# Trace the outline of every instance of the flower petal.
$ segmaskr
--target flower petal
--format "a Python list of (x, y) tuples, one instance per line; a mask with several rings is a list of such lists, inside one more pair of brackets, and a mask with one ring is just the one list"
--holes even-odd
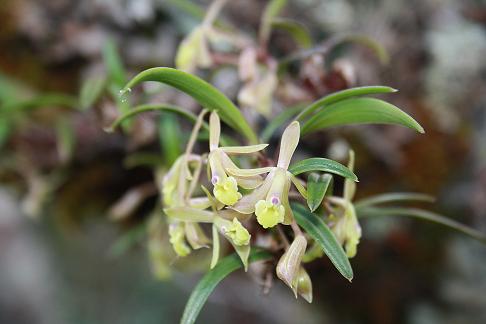
[(307, 199), (307, 191), (300, 179), (299, 179), (289, 172), (287, 172), (287, 175), (290, 179), (300, 194), (306, 199)]
[[(234, 175), (233, 175), (237, 181), (238, 185), (245, 189), (254, 189), (260, 185), (261, 185), (263, 181), (262, 177), (258, 176), (258, 175), (251, 177), (241, 177)], [(222, 152), (221, 157), (223, 168), (226, 170), (230, 168), (233, 169), (239, 169), (229, 157), (227, 154), (223, 153)]]
[(190, 207), (198, 209), (206, 209), (212, 206), (212, 201), (207, 197), (195, 197), (197, 198), (193, 198), (189, 199), (188, 203), (189, 207)]
[[(351, 201), (353, 198), (355, 194), (356, 188), (356, 182), (347, 178), (345, 180), (343, 195), (344, 199)], [(354, 151), (350, 149), (349, 154), (348, 169), (352, 171), (354, 171), (355, 157)]]
[(269, 145), (267, 144), (256, 144), (258, 145), (238, 146), (231, 146), (221, 147), (220, 149), (223, 151), (228, 154), (249, 154), (258, 152), (264, 149)]
[(287, 170), (300, 138), (300, 126), (299, 122), (295, 121), (288, 125), (284, 132), (283, 132), (280, 146), (279, 157), (278, 161), (277, 166)]
[(283, 254), (278, 263), (276, 269), (276, 273), (279, 278), (286, 284), (291, 288), (294, 289), (294, 285), (296, 281), (299, 270), (301, 265), (301, 261), (306, 249), (307, 243), (306, 238), (302, 235), (297, 235), (292, 243), (285, 253)]
[(210, 116), (209, 129), (209, 141), (210, 151), (214, 150), (214, 149), (218, 148), (220, 139), (221, 128), (220, 127), (220, 119), (216, 111), (213, 111)]
[(208, 247), (208, 245), (210, 241), (207, 237), (198, 223), (189, 222), (185, 222), (185, 230), (186, 238), (189, 243), (193, 249), (199, 249), (204, 247)]
[(290, 180), (288, 179), (287, 178), (282, 196), (282, 200), (281, 202), (282, 204), (285, 209), (285, 214), (284, 219), (282, 223), (286, 225), (290, 225), (293, 221), (294, 219), (293, 212), (290, 206), (289, 201)]
[(241, 213), (246, 214), (250, 214), (254, 212), (256, 203), (260, 200), (265, 199), (272, 184), (275, 173), (273, 169), (267, 176), (261, 186), (257, 188), (251, 193), (247, 195), (242, 197), (233, 207), (229, 207)]
[(231, 168), (228, 168), (227, 171), (229, 174), (240, 177), (253, 177), (262, 174), (267, 173), (274, 169), (274, 167), (265, 167), (261, 168), (249, 169)]
[(210, 267), (212, 269), (215, 267), (219, 259), (220, 250), (220, 246), (219, 235), (216, 225), (213, 224), (212, 228), (213, 248), (212, 253), (212, 257)]
[(231, 177), (226, 177), (217, 181), (214, 185), (213, 193), (217, 200), (221, 202), (226, 205), (233, 205), (243, 196), (238, 191), (237, 183), (235, 178), (230, 176)]
[(212, 212), (189, 207), (175, 207), (171, 208), (167, 208), (163, 211), (170, 217), (176, 219), (180, 221), (197, 222), (209, 223), (213, 222), (214, 217), (214, 213)]

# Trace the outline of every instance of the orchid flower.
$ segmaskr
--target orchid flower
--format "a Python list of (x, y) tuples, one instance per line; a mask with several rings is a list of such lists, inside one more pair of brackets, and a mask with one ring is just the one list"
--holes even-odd
[(210, 135), (209, 144), (210, 152), (208, 158), (208, 167), (210, 168), (211, 182), (213, 185), (213, 193), (217, 200), (225, 205), (234, 205), (242, 196), (238, 189), (239, 186), (245, 189), (253, 189), (257, 187), (263, 182), (259, 175), (241, 177), (237, 176), (228, 176), (227, 171), (229, 169), (240, 170), (230, 158), (228, 154), (248, 154), (255, 153), (262, 150), (268, 146), (268, 144), (264, 144), (245, 146), (235, 146), (219, 147), (220, 135), (221, 129), (219, 116), (216, 112), (212, 112), (210, 116)]
[[(356, 212), (352, 202), (356, 189), (356, 183), (350, 179), (346, 179), (345, 181), (343, 197), (329, 197), (329, 202), (337, 206), (332, 214), (328, 217), (328, 224), (338, 240), (344, 247), (348, 258), (353, 258), (356, 254), (358, 245), (361, 237), (362, 231), (356, 215)], [(354, 152), (350, 150), (349, 157), (348, 167), (352, 172), (354, 168)]]
[(167, 208), (164, 211), (168, 216), (181, 222), (192, 223), (213, 223), (213, 260), (211, 263), (211, 269), (216, 265), (219, 255), (219, 240), (217, 236), (217, 232), (223, 235), (232, 245), (240, 257), (247, 270), (248, 258), (250, 250), (250, 242), (251, 236), (246, 228), (241, 224), (240, 220), (247, 218), (246, 215), (239, 214), (238, 212), (229, 209), (219, 210), (214, 206), (212, 211), (205, 210), (192, 207), (179, 207)]
[(310, 303), (312, 300), (312, 283), (307, 273), (301, 264), (307, 245), (307, 241), (303, 235), (299, 234), (295, 238), (291, 245), (287, 249), (278, 262), (276, 269), (277, 276), (288, 286), (292, 289), (296, 297), (299, 294)]
[[(157, 182), (162, 184), (162, 188), (163, 204), (165, 208), (188, 206), (205, 209), (212, 205), (207, 197), (191, 198), (200, 176), (203, 161), (203, 157), (191, 153), (194, 144), (207, 111), (203, 110), (199, 116), (192, 131), (185, 153), (178, 158), (173, 164), (169, 172), (164, 175), (160, 173), (155, 176), (160, 179)], [(181, 222), (169, 217), (169, 231), (170, 241), (177, 255), (182, 256), (187, 256), (191, 251), (190, 247), (197, 249), (208, 246), (209, 240), (197, 223), (191, 223)]]
[(250, 214), (255, 213), (259, 224), (266, 228), (273, 227), (279, 223), (290, 224), (293, 220), (293, 214), (289, 204), (288, 196), (291, 182), (293, 183), (303, 197), (307, 196), (306, 190), (299, 180), (288, 171), (289, 165), (294, 152), (298, 144), (300, 135), (300, 126), (298, 122), (294, 120), (285, 130), (282, 135), (278, 161), (276, 167), (268, 167), (253, 169), (246, 169), (228, 168), (228, 172), (233, 176), (241, 178), (258, 176), (265, 173), (268, 173), (262, 184), (251, 193), (238, 201), (232, 208), (237, 211), (244, 214)]

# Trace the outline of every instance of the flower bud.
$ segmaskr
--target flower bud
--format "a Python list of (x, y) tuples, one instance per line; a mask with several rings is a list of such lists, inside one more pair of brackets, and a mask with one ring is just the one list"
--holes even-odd
[(294, 293), (301, 295), (307, 302), (312, 303), (313, 296), (312, 291), (312, 282), (308, 274), (303, 267), (300, 267), (294, 283)]
[(277, 265), (276, 272), (277, 276), (286, 284), (295, 291), (295, 285), (298, 278), (299, 270), (301, 266), (301, 261), (306, 249), (307, 243), (306, 238), (302, 235), (297, 235), (294, 240), (290, 246), (280, 259)]

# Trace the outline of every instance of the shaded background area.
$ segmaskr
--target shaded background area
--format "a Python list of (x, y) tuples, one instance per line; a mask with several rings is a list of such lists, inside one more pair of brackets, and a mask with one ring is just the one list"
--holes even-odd
[[(98, 105), (106, 108), (75, 113), (70, 122), (78, 139), (72, 161), (62, 164), (58, 159), (52, 120), (59, 110), (40, 111), (22, 121), (0, 155), (0, 323), (176, 323), (204, 266), (182, 266), (168, 283), (155, 280), (150, 272), (145, 241), (141, 238), (121, 254), (119, 237), (136, 227), (156, 202), (148, 200), (132, 218), (117, 225), (109, 220), (105, 211), (128, 189), (153, 178), (151, 172), (141, 168), (126, 169), (122, 162), (125, 154), (147, 144), (143, 133), (134, 139), (103, 133), (99, 111), (109, 111), (110, 101), (105, 99)], [(359, 32), (378, 40), (390, 52), (390, 64), (382, 66), (369, 50), (358, 46), (338, 48), (327, 60), (331, 71), (340, 72), (336, 59), (352, 71), (354, 85), (387, 84), (401, 91), (386, 98), (414, 116), (426, 128), (426, 134), (419, 136), (401, 128), (360, 126), (333, 130), (309, 140), (307, 149), (321, 156), (339, 156), (343, 142), (350, 143), (357, 153), (358, 197), (390, 191), (419, 191), (437, 196), (437, 203), (428, 208), (486, 232), (486, 32), (486, 7), (484, 1), (427, 0), (423, 1), (391, 1), (293, 0), (283, 14), (305, 24), (317, 42), (342, 33)], [(201, 323), (480, 323), (486, 323), (486, 247), (435, 225), (407, 219), (377, 218), (363, 221), (363, 238), (357, 255), (352, 261), (355, 277), (352, 285), (343, 280), (327, 260), (315, 261), (308, 267), (314, 284), (314, 301), (311, 306), (300, 299), (296, 301), (288, 289), (278, 281), (268, 296), (263, 296), (255, 282), (243, 273), (235, 274), (218, 287), (201, 314)], [(149, 66), (172, 66), (176, 46), (198, 21), (168, 0), (86, 0), (80, 1), (4, 0), (0, 5), (0, 90), (6, 91), (4, 80), (19, 82), (27, 94), (47, 91), (77, 95), (82, 81), (105, 70), (101, 49), (110, 40), (114, 40), (131, 75)], [(232, 0), (222, 13), (226, 20), (251, 35), (255, 35), (265, 1)], [(233, 72), (224, 69), (204, 77), (234, 97), (238, 82)], [(274, 53), (290, 51), (294, 45), (285, 34), (274, 33), (272, 41)], [(46, 200), (37, 219), (26, 217), (26, 210), (36, 209), (37, 200)], [(186, 99), (170, 93), (161, 95), (190, 106)], [(49, 185), (60, 184), (56, 192), (47, 195), (45, 177)], [(141, 120), (140, 129), (150, 129), (150, 124)]]

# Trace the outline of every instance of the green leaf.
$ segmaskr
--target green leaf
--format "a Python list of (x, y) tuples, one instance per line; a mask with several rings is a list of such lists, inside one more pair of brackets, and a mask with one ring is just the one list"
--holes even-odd
[[(181, 324), (190, 324), (195, 323), (196, 319), (207, 299), (218, 283), (231, 273), (243, 266), (243, 265), (238, 255), (235, 253), (226, 257), (219, 261), (215, 267), (207, 273), (204, 276), (194, 289), (187, 303), (181, 320)], [(271, 258), (271, 254), (265, 251), (252, 249), (249, 257), (249, 261), (252, 262), (267, 260)]]
[(81, 87), (79, 98), (80, 108), (85, 110), (91, 107), (98, 99), (103, 91), (105, 87), (106, 81), (104, 78), (98, 77), (92, 77), (94, 78), (89, 78), (84, 81)]
[(328, 95), (316, 101), (305, 108), (296, 118), (296, 120), (303, 121), (307, 117), (316, 111), (343, 100), (359, 96), (375, 94), (392, 93), (398, 91), (395, 89), (390, 87), (384, 86), (365, 86), (361, 87), (357, 87), (349, 89), (342, 90)]
[[(136, 115), (144, 112), (153, 111), (168, 111), (180, 114), (188, 119), (193, 122), (197, 121), (197, 116), (190, 112), (179, 107), (166, 104), (146, 104), (135, 107), (117, 118), (109, 127), (104, 130), (108, 132), (113, 132), (122, 122)], [(208, 130), (209, 126), (205, 122), (202, 127)]]
[(354, 124), (394, 124), (404, 126), (414, 130), (420, 133), (424, 133), (423, 128), (410, 116), (395, 106), (379, 99), (371, 98), (353, 98), (338, 102), (320, 111), (310, 118), (302, 127), (302, 134), (305, 135), (318, 130), (331, 127)]
[(312, 173), (308, 175), (307, 188), (307, 203), (309, 208), (313, 213), (321, 204), (323, 199), (331, 184), (333, 180), (332, 176), (330, 174), (326, 174), (320, 175), (316, 173)]
[(360, 200), (354, 203), (355, 207), (357, 208), (372, 207), (370, 206), (386, 203), (404, 201), (413, 201), (430, 202), (434, 202), (435, 198), (429, 195), (420, 193), (399, 192), (397, 193), (388, 193), (377, 195)]
[(271, 25), (274, 29), (280, 29), (290, 34), (298, 45), (305, 49), (312, 47), (312, 39), (306, 27), (302, 24), (296, 21), (290, 19), (282, 18), (273, 18)]
[(197, 77), (182, 71), (176, 69), (164, 67), (158, 67), (146, 70), (140, 73), (131, 80), (124, 88), (121, 93), (123, 94), (136, 85), (142, 82), (149, 81), (154, 81), (167, 84), (184, 92), (192, 97), (204, 107), (211, 110), (217, 110), (222, 120), (230, 126), (241, 133), (253, 144), (257, 144), (257, 137), (239, 110), (222, 92), (203, 80)]
[(122, 87), (126, 82), (127, 78), (126, 77), (126, 72), (124, 67), (116, 45), (113, 40), (108, 40), (105, 44), (103, 48), (103, 58), (105, 63), (109, 78), (110, 82), (118, 87)]
[(350, 281), (353, 279), (353, 272), (348, 258), (342, 247), (337, 240), (333, 233), (321, 218), (307, 210), (305, 206), (293, 202), (292, 209), (296, 220), (299, 226), (300, 226), (320, 245), (324, 252), (328, 257), (337, 269), (344, 277)]
[(262, 142), (265, 143), (269, 141), (276, 130), (286, 122), (293, 116), (302, 110), (304, 106), (298, 105), (298, 106), (287, 108), (271, 120), (262, 132), (260, 137)]
[(350, 170), (345, 166), (335, 161), (329, 159), (323, 158), (311, 158), (302, 160), (290, 166), (289, 170), (292, 174), (297, 175), (305, 172), (314, 171), (320, 171), (327, 172), (335, 174), (358, 181), (357, 176)]
[(447, 227), (454, 230), (458, 231), (479, 241), (486, 245), (486, 234), (453, 220), (439, 214), (420, 209), (414, 208), (392, 207), (367, 207), (356, 209), (359, 218), (381, 216), (400, 216), (413, 217), (433, 222)]

